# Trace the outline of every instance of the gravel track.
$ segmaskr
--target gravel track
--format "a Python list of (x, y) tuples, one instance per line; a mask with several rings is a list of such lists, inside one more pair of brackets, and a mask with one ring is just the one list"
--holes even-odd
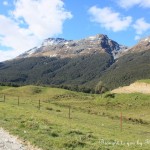
[(41, 149), (34, 148), (30, 145), (27, 146), (23, 144), (23, 142), (16, 137), (11, 135), (6, 131), (4, 129), (0, 128), (0, 150), (39, 150)]

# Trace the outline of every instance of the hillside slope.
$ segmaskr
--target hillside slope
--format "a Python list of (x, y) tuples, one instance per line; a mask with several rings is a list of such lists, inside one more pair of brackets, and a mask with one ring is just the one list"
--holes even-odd
[(124, 55), (117, 60), (116, 61), (116, 62), (109, 67), (103, 75), (101, 79), (106, 85), (108, 87), (111, 89), (114, 89), (121, 86), (125, 86), (130, 84), (138, 80), (145, 79), (150, 79), (150, 50), (142, 51), (137, 51), (133, 53), (130, 53), (130, 52), (125, 55)]
[(67, 58), (61, 59), (57, 58), (39, 57), (27, 58), (16, 60), (11, 61), (3, 63), (0, 67), (0, 82), (4, 83), (6, 82), (13, 83), (21, 85), (29, 84), (46, 85), (57, 85), (61, 86), (61, 85), (65, 86), (65, 85), (73, 87), (79, 86), (88, 88), (92, 88), (95, 86), (96, 82), (107, 68), (114, 62), (114, 60), (112, 56), (106, 53), (102, 54), (96, 54), (90, 55), (74, 58)]

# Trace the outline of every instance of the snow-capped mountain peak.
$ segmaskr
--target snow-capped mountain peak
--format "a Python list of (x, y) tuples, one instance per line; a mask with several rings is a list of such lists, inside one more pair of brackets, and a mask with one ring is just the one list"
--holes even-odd
[(46, 38), (42, 44), (42, 46), (46, 46), (53, 45), (62, 44), (68, 41), (69, 40), (67, 40), (63, 38), (48, 38), (47, 40)]
[(45, 39), (41, 46), (37, 47), (34, 48), (27, 51), (18, 57), (18, 58), (31, 57), (39, 57), (43, 56), (48, 57), (58, 57), (62, 58), (71, 57), (69, 58), (85, 55), (89, 55), (101, 53), (108, 53), (114, 57), (114, 59), (115, 59), (120, 56), (118, 54), (122, 51), (123, 51), (128, 48), (125, 46), (123, 46), (112, 40), (107, 37), (107, 35), (100, 34), (96, 34), (98, 35), (88, 37), (80, 40), (68, 40), (61, 38), (51, 38)]

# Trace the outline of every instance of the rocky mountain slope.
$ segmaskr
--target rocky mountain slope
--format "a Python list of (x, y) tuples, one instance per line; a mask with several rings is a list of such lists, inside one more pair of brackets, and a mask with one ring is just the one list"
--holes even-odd
[(65, 88), (87, 92), (93, 92), (95, 85), (100, 81), (102, 81), (104, 85), (110, 89), (113, 89), (117, 87), (127, 85), (137, 80), (146, 78), (150, 78), (150, 53), (149, 38), (143, 39), (136, 45), (131, 48), (126, 47), (121, 45), (102, 34), (99, 34), (94, 36), (88, 37), (84, 39), (74, 41), (72, 40), (67, 40), (60, 38), (51, 38), (47, 39), (43, 42), (41, 46), (32, 49), (27, 51), (13, 60), (0, 63), (0, 84), (6, 84), (6, 83), (23, 85), (28, 84), (32, 84), (58, 86)]
[(104, 76), (101, 78), (105, 83), (108, 86), (112, 89), (116, 88), (116, 87), (128, 85), (131, 83), (135, 82), (136, 80), (145, 79), (149, 79), (150, 77), (150, 37), (146, 37), (148, 38), (143, 39), (138, 43), (134, 46), (123, 52), (119, 58), (108, 68)]
[(132, 53), (136, 52), (140, 52), (148, 50), (150, 50), (150, 37), (146, 37), (146, 38), (141, 39), (138, 44), (137, 44), (131, 48), (130, 48), (128, 52), (132, 52)]
[(44, 56), (49, 57), (69, 58), (77, 57), (92, 54), (104, 53), (106, 52), (110, 54), (116, 58), (118, 56), (117, 54), (126, 49), (127, 49), (127, 47), (122, 45), (120, 45), (116, 42), (108, 38), (107, 35), (99, 34), (94, 36), (93, 36), (85, 38), (85, 39), (73, 41), (74, 40), (66, 40), (62, 38), (49, 38), (44, 41), (41, 45), (40, 47), (36, 47), (26, 52), (19, 56), (17, 57), (19, 58), (38, 57)]

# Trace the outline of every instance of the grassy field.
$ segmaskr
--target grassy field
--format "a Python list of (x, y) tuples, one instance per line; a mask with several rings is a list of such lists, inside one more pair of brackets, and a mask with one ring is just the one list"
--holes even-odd
[[(0, 126), (7, 130), (11, 133), (18, 136), (25, 141), (28, 141), (32, 144), (44, 150), (115, 150), (150, 150), (150, 95), (136, 93), (132, 94), (112, 94), (108, 93), (101, 95), (86, 94), (69, 91), (61, 89), (36, 86), (25, 86), (23, 87), (0, 87)], [(122, 111), (122, 131), (120, 125), (120, 115)], [(39, 99), (40, 101), (40, 109), (39, 106)]]

